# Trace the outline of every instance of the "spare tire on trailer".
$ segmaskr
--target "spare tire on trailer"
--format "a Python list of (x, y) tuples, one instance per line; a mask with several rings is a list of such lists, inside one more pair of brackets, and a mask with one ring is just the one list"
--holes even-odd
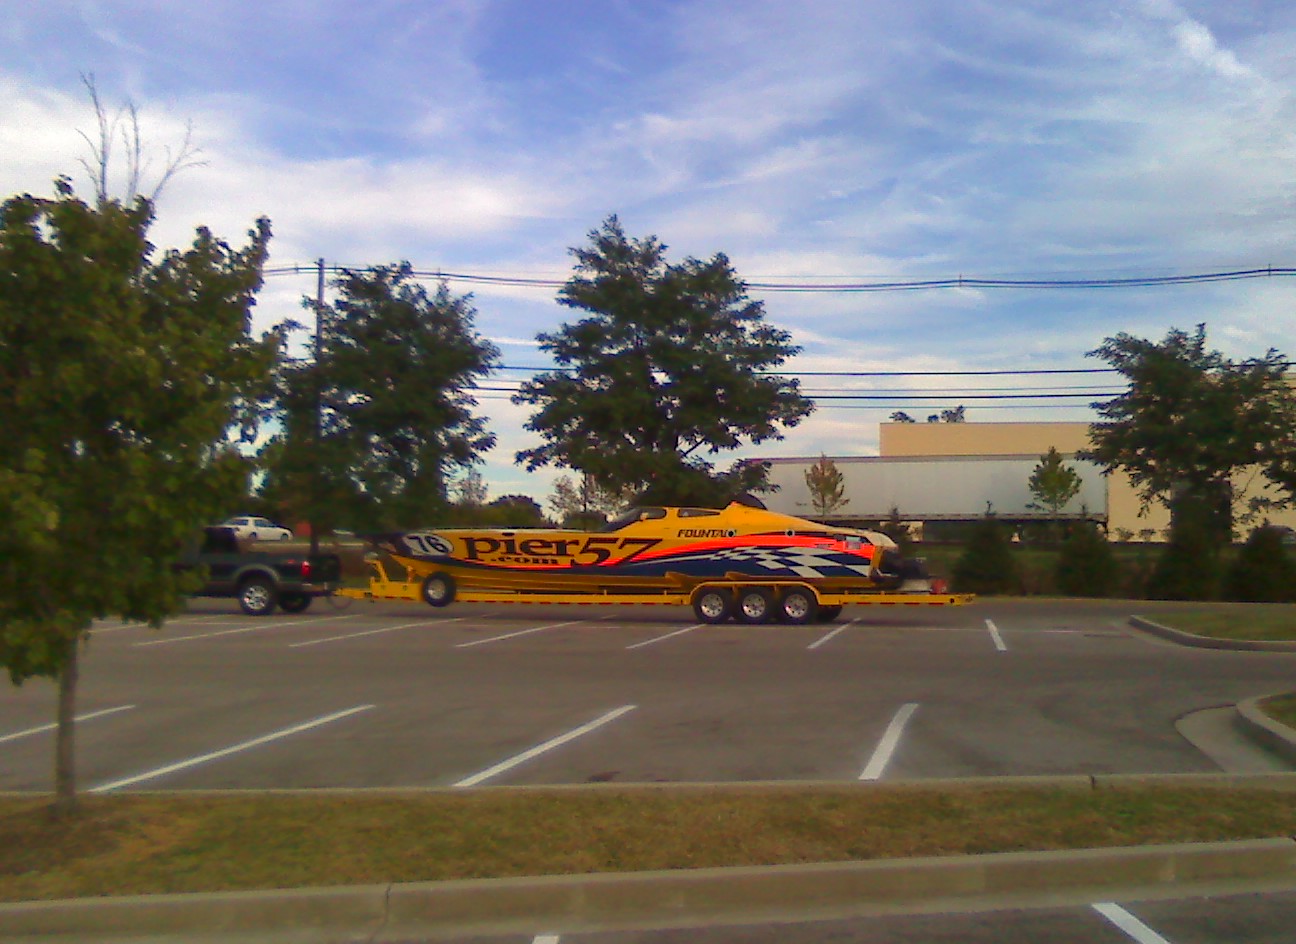
[(725, 588), (714, 586), (701, 586), (694, 591), (691, 602), (696, 617), (700, 622), (708, 624), (718, 624), (727, 621), (733, 613), (734, 601), (732, 592)]
[(455, 600), (457, 591), (456, 583), (451, 575), (445, 572), (437, 571), (426, 577), (423, 581), (421, 591), (424, 601), (430, 605), (438, 608), (447, 606)]

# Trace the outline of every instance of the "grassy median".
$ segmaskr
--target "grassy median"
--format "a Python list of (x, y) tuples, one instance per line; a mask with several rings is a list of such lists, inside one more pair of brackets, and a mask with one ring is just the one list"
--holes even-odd
[(1222, 603), (1143, 603), (1133, 602), (1132, 612), (1158, 623), (1187, 632), (1214, 638), (1238, 640), (1296, 641), (1296, 604)]
[(718, 788), (612, 788), (592, 790), (490, 790), (460, 793), (350, 794), (142, 795), (83, 798), (80, 815), (62, 820), (51, 817), (46, 799), (0, 797), (0, 899), (9, 901), (131, 894), (218, 891), (553, 874), (776, 864), (1289, 836), (1296, 833), (1296, 808), (1291, 791), (1126, 786), (1098, 790), (1083, 786), (943, 789), (914, 787)]

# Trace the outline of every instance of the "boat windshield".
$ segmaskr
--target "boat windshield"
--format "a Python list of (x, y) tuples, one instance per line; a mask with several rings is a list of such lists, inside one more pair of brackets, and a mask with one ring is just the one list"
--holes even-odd
[(609, 522), (601, 531), (606, 532), (614, 532), (639, 521), (665, 518), (667, 513), (665, 508), (655, 507), (640, 507), (634, 508)]

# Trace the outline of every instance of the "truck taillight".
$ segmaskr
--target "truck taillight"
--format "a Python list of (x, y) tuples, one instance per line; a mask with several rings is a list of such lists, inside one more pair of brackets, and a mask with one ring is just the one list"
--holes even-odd
[(301, 574), (302, 578), (307, 579), (311, 577), (312, 567), (310, 560), (304, 560), (301, 565)]

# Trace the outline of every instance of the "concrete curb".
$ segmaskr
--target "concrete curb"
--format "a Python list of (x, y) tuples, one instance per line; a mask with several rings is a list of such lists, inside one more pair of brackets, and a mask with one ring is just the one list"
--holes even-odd
[(1196, 635), (1171, 628), (1138, 616), (1130, 616), (1129, 623), (1133, 626), (1148, 633), (1184, 646), (1221, 650), (1284, 652), (1296, 653), (1296, 641), (1274, 640), (1240, 640), (1220, 639)]
[(1252, 882), (1271, 887), (1296, 887), (1296, 840), (1281, 838), (1245, 841), (821, 864), (486, 880), (205, 895), (152, 896), (0, 905), (0, 922), (9, 941), (93, 940), (103, 942), (139, 939), (227, 942), (276, 941), (398, 941), (416, 935), (537, 933), (751, 921), (907, 912), (940, 908), (1097, 900), (1117, 894), (1125, 898), (1192, 892), (1193, 887)]
[(1296, 767), (1296, 731), (1266, 714), (1260, 707), (1260, 703), (1270, 696), (1264, 696), (1243, 701), (1237, 705), (1240, 726), (1246, 736), (1262, 747), (1281, 756), (1286, 761)]

